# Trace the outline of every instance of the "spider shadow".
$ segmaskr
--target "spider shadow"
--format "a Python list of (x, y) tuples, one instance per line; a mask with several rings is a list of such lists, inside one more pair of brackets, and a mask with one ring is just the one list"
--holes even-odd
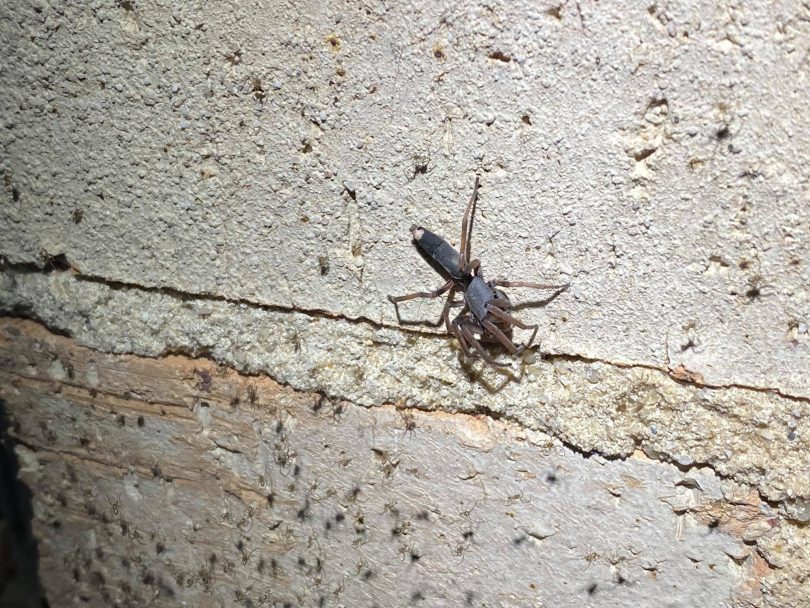
[(570, 285), (568, 285), (552, 292), (551, 295), (546, 298), (529, 300), (512, 306), (511, 311), (519, 311), (530, 308), (542, 307), (546, 306), (558, 298), (561, 294), (569, 289)]
[[(499, 393), (512, 383), (519, 383), (524, 377), (526, 363), (521, 359), (518, 372), (513, 366), (505, 367), (492, 366), (480, 358), (467, 358), (462, 351), (458, 348), (457, 358), (460, 365), (470, 383), (476, 383), (491, 395), (495, 395)], [(488, 348), (490, 344), (483, 344), (484, 348), (488, 350), (494, 357), (507, 352), (501, 347)], [(489, 376), (494, 373), (499, 380), (495, 383)]]
[[(435, 321), (430, 321), (426, 319), (403, 319), (400, 314), (399, 305), (395, 305), (395, 313), (399, 324), (405, 326), (424, 326), (437, 328), (443, 325), (443, 318), (441, 317)], [(419, 254), (443, 280), (445, 282), (451, 279), (450, 275), (432, 258), (421, 249), (417, 244), (416, 240), (412, 238), (412, 243)], [(448, 297), (453, 297), (458, 288), (455, 284), (443, 298), (435, 298), (436, 301), (440, 299), (445, 303)], [(431, 303), (434, 299), (430, 299)]]

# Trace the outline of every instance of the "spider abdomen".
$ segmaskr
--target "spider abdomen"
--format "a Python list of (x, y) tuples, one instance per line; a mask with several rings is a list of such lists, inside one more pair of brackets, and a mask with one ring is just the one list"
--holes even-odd
[(412, 235), (418, 246), (446, 271), (450, 276), (459, 281), (463, 276), (460, 269), (460, 255), (453, 247), (442, 238), (429, 230), (419, 226), (415, 226), (411, 228)]

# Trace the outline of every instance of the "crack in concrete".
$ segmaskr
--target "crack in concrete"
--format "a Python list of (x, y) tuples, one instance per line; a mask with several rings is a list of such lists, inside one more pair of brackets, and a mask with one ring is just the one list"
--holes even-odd
[[(391, 403), (427, 411), (479, 413), (550, 434), (578, 453), (597, 454), (607, 459), (624, 458), (640, 449), (651, 459), (686, 465), (709, 462), (727, 478), (753, 486), (763, 495), (776, 500), (807, 495), (808, 490), (798, 471), (805, 463), (803, 431), (788, 433), (801, 421), (806, 399), (780, 395), (778, 390), (734, 386), (714, 387), (673, 377), (673, 371), (657, 365), (621, 363), (567, 354), (550, 355), (525, 364), (519, 375), (509, 374), (493, 379), (489, 367), (474, 373), (458, 364), (434, 338), (401, 338), (398, 329), (357, 320), (354, 327), (331, 323), (337, 319), (249, 303), (239, 306), (225, 298), (198, 297), (154, 288), (159, 296), (145, 297), (141, 287), (120, 284), (114, 288), (100, 278), (84, 281), (64, 272), (49, 278), (39, 271), (27, 279), (9, 272), (5, 280), (10, 289), (5, 311), (18, 306), (17, 312), (96, 351), (156, 358), (173, 354), (206, 359), (249, 376), (272, 378), (277, 384), (367, 407)], [(173, 321), (162, 333), (154, 331), (168, 315)], [(249, 339), (238, 339), (245, 327), (251, 327)], [(177, 307), (177, 299), (195, 303)], [(377, 338), (385, 343), (371, 349)], [(775, 441), (784, 432), (784, 441)]]
[[(404, 325), (383, 323), (364, 316), (352, 317), (321, 309), (313, 309), (296, 306), (290, 307), (265, 303), (247, 298), (236, 298), (218, 294), (190, 292), (167, 286), (152, 286), (112, 279), (82, 273), (68, 262), (64, 265), (54, 265), (50, 269), (37, 266), (31, 263), (13, 263), (1, 262), (0, 271), (7, 269), (24, 274), (48, 274), (56, 272), (68, 273), (78, 281), (102, 285), (114, 291), (127, 290), (136, 290), (164, 295), (182, 301), (207, 301), (249, 307), (253, 309), (281, 313), (298, 313), (312, 318), (347, 322), (354, 325), (364, 325), (376, 329), (391, 329), (423, 337), (450, 337), (444, 332), (410, 328)], [(736, 389), (773, 394), (788, 400), (810, 404), (810, 396), (800, 395), (788, 392), (779, 387), (753, 385), (735, 382), (719, 384), (695, 380), (691, 374), (677, 375), (675, 368), (639, 362), (627, 362), (586, 356), (574, 353), (543, 353), (542, 358), (548, 361), (574, 361), (588, 364), (597, 363), (622, 369), (643, 369), (663, 373), (677, 383), (697, 388), (713, 390)], [(70, 335), (61, 329), (48, 326), (49, 330), (60, 335)], [(30, 311), (22, 311), (28, 318), (36, 318)], [(170, 354), (172, 350), (167, 350), (161, 355)], [(531, 351), (536, 352), (538, 347), (533, 347)], [(192, 356), (201, 356), (198, 352)]]
[(655, 365), (651, 364), (614, 361), (604, 359), (573, 354), (558, 353), (542, 356), (551, 360), (567, 360), (585, 363), (598, 363), (623, 369), (643, 369), (662, 373), (677, 383), (696, 388), (714, 390), (721, 390), (738, 389), (776, 395), (787, 400), (806, 403), (810, 403), (810, 396), (797, 395), (785, 392), (778, 387), (766, 387), (737, 383), (714, 384), (709, 382), (692, 380), (681, 377), (676, 377), (676, 368)]

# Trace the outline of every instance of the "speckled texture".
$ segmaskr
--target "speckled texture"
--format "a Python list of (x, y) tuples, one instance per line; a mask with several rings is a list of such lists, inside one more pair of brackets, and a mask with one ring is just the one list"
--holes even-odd
[(98, 353), (29, 322), (0, 322), (0, 395), (7, 401), (23, 479), (33, 489), (34, 527), (40, 540), (44, 584), (52, 605), (81, 600), (84, 605), (237, 606), (433, 606), (661, 606), (661, 596), (671, 608), (718, 608), (763, 598), (758, 583), (771, 572), (756, 543), (765, 543), (782, 576), (792, 560), (774, 539), (789, 538), (797, 530), (763, 501), (705, 467), (679, 468), (639, 456), (611, 463), (597, 456), (585, 457), (548, 436), (483, 416), (362, 407), (283, 387), (266, 378), (242, 376), (208, 361), (173, 355), (156, 359)]
[[(155, 357), (180, 352), (373, 409), (389, 403), (431, 411), (483, 415), (547, 434), (574, 451), (614, 458), (652, 458), (681, 468), (706, 465), (727, 485), (715, 511), (765, 501), (782, 524), (756, 550), (774, 569), (759, 587), (755, 605), (800, 606), (807, 579), (807, 523), (810, 519), (810, 275), (809, 100), (810, 8), (793, 2), (650, 3), (416, 2), (395, 4), (246, 2), (37, 2), (0, 4), (0, 311), (39, 320), (91, 349)], [(415, 221), (457, 242), (460, 218), (476, 173), (482, 183), (472, 245), (488, 276), (573, 284), (550, 304), (520, 306), (519, 317), (540, 324), (540, 348), (510, 372), (461, 365), (455, 344), (427, 326), (398, 327), (386, 295), (436, 287), (442, 280), (419, 258), (406, 229)], [(441, 304), (412, 300), (401, 307), (406, 320), (434, 320)], [(55, 360), (49, 374), (56, 381), (70, 372)], [(527, 302), (537, 294), (513, 289), (515, 302)]]
[[(804, 396), (810, 391), (808, 315), (808, 153), (810, 14), (795, 2), (537, 4), (533, 2), (350, 4), (331, 2), (183, 3), (176, 8), (143, 0), (136, 2), (7, 2), (0, 8), (2, 157), (6, 201), (0, 206), (1, 254), (13, 262), (45, 263), (42, 257), (62, 255), (81, 272), (101, 278), (393, 323), (394, 314), (384, 296), (440, 283), (410, 245), (406, 228), (415, 220), (454, 240), (475, 172), (482, 176), (481, 204), (473, 245), (491, 276), (573, 281), (573, 288), (546, 311), (529, 307), (523, 316), (540, 323), (547, 349), (617, 362), (682, 364), (716, 384), (742, 383)], [(408, 315), (428, 317), (429, 306), (411, 306)]]
[(394, 329), (303, 314), (274, 311), (251, 305), (196, 299), (184, 300), (175, 295), (77, 280), (66, 273), (24, 274), (0, 273), (0, 310), (21, 311), (75, 337), (80, 343), (106, 351), (153, 356), (176, 352), (207, 356), (243, 372), (264, 374), (300, 390), (315, 390), (362, 405), (397, 403), (418, 408), (489, 414), (551, 433), (583, 451), (594, 450), (608, 456), (626, 456), (641, 448), (649, 455), (687, 466), (706, 463), (722, 474), (757, 487), (769, 501), (810, 501), (810, 402), (773, 393), (736, 387), (714, 389), (678, 382), (663, 371), (643, 367), (627, 368), (560, 357), (531, 361), (510, 371), (463, 367), (448, 338), (404, 334)]

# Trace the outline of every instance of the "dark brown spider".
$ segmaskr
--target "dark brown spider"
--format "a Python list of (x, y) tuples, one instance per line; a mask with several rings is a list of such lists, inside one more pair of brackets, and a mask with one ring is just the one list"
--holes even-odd
[[(533, 343), (539, 326), (526, 324), (510, 315), (512, 305), (508, 297), (499, 287), (525, 287), (537, 289), (562, 290), (567, 288), (570, 284), (552, 285), (521, 281), (483, 280), (479, 259), (471, 259), (470, 248), (471, 230), (480, 179), (476, 176), (473, 192), (462, 220), (460, 244), (460, 253), (442, 238), (421, 226), (412, 226), (411, 232), (418, 247), (438, 265), (448, 282), (432, 292), (418, 292), (396, 297), (388, 295), (388, 299), (395, 305), (397, 317), (400, 322), (398, 302), (418, 298), (436, 298), (449, 291), (442, 315), (447, 330), (457, 338), (466, 357), (480, 357), (492, 366), (507, 367), (512, 363), (497, 362), (484, 348), (481, 342), (495, 342), (501, 344), (512, 355), (520, 354)], [(534, 331), (526, 344), (516, 345), (509, 336), (513, 327)], [(449, 308), (462, 306), (462, 311), (450, 322)], [(463, 300), (457, 302), (453, 297), (457, 289), (463, 290)]]

